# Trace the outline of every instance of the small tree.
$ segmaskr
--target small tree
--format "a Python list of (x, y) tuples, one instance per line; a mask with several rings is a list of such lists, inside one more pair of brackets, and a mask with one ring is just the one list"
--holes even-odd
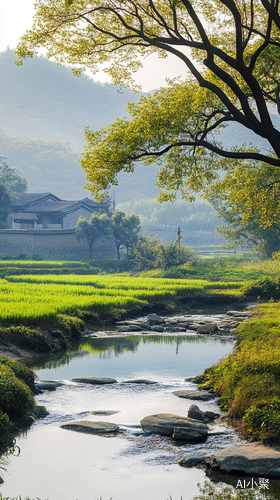
[(133, 262), (135, 268), (139, 270), (152, 269), (158, 267), (160, 262), (161, 252), (160, 240), (156, 237), (144, 236), (142, 233), (138, 238), (136, 245), (134, 246), (133, 253), (131, 259)]
[(109, 217), (105, 214), (99, 214), (93, 213), (89, 220), (83, 217), (80, 217), (77, 222), (76, 229), (76, 236), (78, 240), (85, 239), (89, 246), (89, 258), (92, 259), (92, 248), (97, 239), (107, 236), (110, 232), (111, 228), (111, 222)]
[(194, 251), (186, 247), (180, 243), (180, 239), (178, 237), (175, 242), (172, 241), (168, 244), (162, 244), (160, 248), (161, 248), (161, 261), (164, 266), (165, 271), (171, 267), (181, 265), (187, 262), (192, 259)]
[(128, 256), (129, 250), (137, 243), (138, 235), (141, 229), (140, 224), (140, 219), (138, 215), (132, 214), (131, 216), (127, 215), (123, 212), (118, 210), (111, 216), (111, 231), (113, 242), (114, 240), (118, 261), (120, 258), (120, 250), (121, 246), (125, 246)]

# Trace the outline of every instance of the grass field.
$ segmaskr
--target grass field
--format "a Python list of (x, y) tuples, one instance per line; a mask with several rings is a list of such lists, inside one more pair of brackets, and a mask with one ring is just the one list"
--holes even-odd
[(32, 275), (11, 276), (0, 280), (0, 299), (1, 303), (0, 318), (1, 323), (44, 326), (55, 321), (56, 314), (63, 313), (73, 313), (78, 310), (87, 310), (99, 313), (115, 309), (125, 309), (140, 308), (144, 305), (159, 302), (173, 301), (180, 297), (191, 297), (209, 290), (239, 290), (243, 284), (234, 282), (212, 282), (204, 280), (158, 279), (112, 275), (36, 275)]
[(167, 271), (159, 270), (152, 270), (141, 273), (141, 276), (154, 277), (154, 278), (161, 277), (199, 279), (204, 279), (214, 281), (243, 281), (260, 279), (265, 276), (275, 277), (280, 275), (280, 261), (273, 259), (269, 259), (265, 260), (257, 259), (249, 255), (228, 257), (216, 257), (207, 259), (203, 258), (196, 259), (192, 262)]

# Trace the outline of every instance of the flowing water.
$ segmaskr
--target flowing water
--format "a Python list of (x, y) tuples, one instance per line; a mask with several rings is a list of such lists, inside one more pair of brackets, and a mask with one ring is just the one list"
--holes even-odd
[[(203, 483), (205, 475), (202, 470), (181, 468), (177, 463), (178, 458), (194, 451), (213, 452), (241, 441), (231, 427), (213, 425), (206, 443), (190, 445), (178, 445), (170, 438), (143, 433), (139, 426), (140, 420), (145, 416), (156, 413), (170, 413), (186, 416), (189, 406), (196, 402), (179, 398), (171, 393), (175, 390), (197, 388), (192, 383), (183, 381), (186, 377), (198, 375), (232, 350), (233, 341), (202, 337), (192, 334), (177, 335), (133, 335), (125, 337), (111, 337), (83, 339), (76, 349), (60, 358), (32, 366), (41, 380), (59, 380), (65, 383), (54, 392), (44, 392), (36, 397), (38, 404), (46, 406), (49, 416), (33, 424), (29, 432), (17, 439), (17, 443), (21, 450), (19, 457), (12, 457), (7, 471), (3, 475), (5, 482), (0, 488), (3, 495), (12, 497), (18, 495), (53, 500), (95, 500), (101, 496), (103, 500), (153, 500), (166, 500), (171, 495), (173, 500), (190, 500), (198, 491), (197, 482)], [(122, 433), (115, 437), (103, 437), (76, 432), (59, 428), (62, 423), (81, 419), (112, 422), (120, 425)], [(117, 384), (99, 386), (73, 383), (71, 379), (77, 377), (111, 377), (117, 379)], [(154, 385), (123, 384), (124, 380), (144, 378), (158, 382)], [(219, 411), (216, 402), (197, 402), (202, 410)], [(109, 416), (95, 416), (88, 412), (97, 410), (111, 410), (119, 413)]]

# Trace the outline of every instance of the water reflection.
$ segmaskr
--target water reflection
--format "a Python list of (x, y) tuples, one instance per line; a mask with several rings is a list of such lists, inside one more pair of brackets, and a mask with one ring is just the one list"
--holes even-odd
[[(64, 380), (64, 384), (55, 391), (42, 393), (36, 397), (39, 404), (45, 405), (50, 413), (45, 419), (36, 422), (26, 436), (22, 436), (17, 440), (21, 450), (21, 457), (12, 457), (2, 490), (4, 494), (11, 496), (19, 495), (60, 500), (66, 498), (70, 500), (93, 500), (101, 496), (106, 500), (113, 496), (113, 500), (164, 500), (170, 496), (176, 500), (183, 496), (183, 500), (191, 500), (198, 492), (197, 483), (204, 481), (204, 471), (197, 469), (187, 469), (179, 467), (176, 462), (183, 454), (194, 452), (213, 452), (230, 445), (240, 443), (238, 436), (231, 430), (218, 435), (209, 435), (206, 443), (176, 446), (170, 439), (159, 436), (139, 434), (139, 420), (148, 415), (158, 413), (171, 413), (185, 416), (192, 402), (174, 396), (173, 391), (185, 388), (190, 384), (184, 381), (185, 377), (198, 374), (232, 350), (232, 342), (220, 339), (214, 339), (192, 335), (133, 335), (125, 337), (86, 338), (61, 357), (33, 363), (33, 367), (41, 379)], [(63, 422), (83, 419), (102, 420), (119, 424), (125, 433), (112, 439), (69, 431), (59, 428)], [(118, 383), (107, 386), (94, 386), (68, 382), (71, 378), (84, 376), (107, 376), (118, 379)], [(160, 381), (158, 385), (137, 386), (121, 382), (134, 378), (143, 378)], [(202, 410), (218, 411), (216, 403), (212, 401), (198, 403)], [(94, 411), (115, 410), (119, 413), (104, 417), (90, 414)]]
[(33, 362), (32, 367), (35, 371), (42, 369), (55, 369), (64, 365), (69, 365), (70, 362), (88, 356), (90, 352), (95, 355), (98, 355), (99, 359), (105, 359), (109, 360), (113, 357), (117, 357), (129, 352), (134, 353), (138, 352), (139, 346), (143, 346), (151, 344), (156, 345), (174, 346), (174, 351), (177, 356), (180, 352), (180, 345), (184, 344), (207, 345), (212, 344), (229, 346), (228, 352), (231, 349), (232, 343), (226, 340), (216, 338), (212, 339), (205, 337), (199, 337), (195, 335), (132, 335), (132, 336), (97, 338), (91, 338), (83, 339), (73, 348), (62, 355), (49, 360), (44, 360)]

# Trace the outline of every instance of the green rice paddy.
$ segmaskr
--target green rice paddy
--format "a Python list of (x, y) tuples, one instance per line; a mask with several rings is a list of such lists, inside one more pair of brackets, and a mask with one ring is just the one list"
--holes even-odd
[(78, 310), (86, 310), (99, 313), (107, 312), (113, 309), (123, 309), (130, 310), (148, 304), (159, 302), (175, 301), (178, 297), (193, 297), (209, 290), (219, 290), (240, 289), (245, 283), (227, 282), (210, 282), (205, 280), (159, 279), (110, 275), (32, 275), (8, 276), (0, 281), (0, 323), (7, 324), (37, 325), (42, 326), (53, 323), (58, 313), (74, 313)]

